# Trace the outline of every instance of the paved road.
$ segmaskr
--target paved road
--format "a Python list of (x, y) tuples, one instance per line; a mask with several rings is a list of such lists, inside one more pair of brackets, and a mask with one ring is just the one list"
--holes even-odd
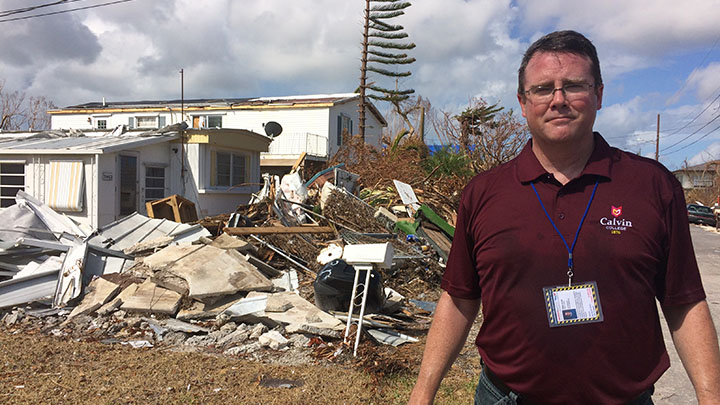
[[(720, 330), (720, 234), (712, 228), (691, 225), (691, 234), (709, 305), (716, 327)], [(656, 405), (697, 404), (692, 386), (677, 355), (664, 320), (662, 318), (663, 330), (667, 348), (670, 355), (671, 367), (660, 379), (656, 384), (656, 389), (653, 398)]]

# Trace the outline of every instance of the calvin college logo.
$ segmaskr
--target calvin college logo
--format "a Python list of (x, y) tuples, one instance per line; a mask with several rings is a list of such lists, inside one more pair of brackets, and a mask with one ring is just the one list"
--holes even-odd
[(608, 230), (614, 235), (618, 235), (632, 227), (632, 221), (621, 218), (623, 211), (622, 206), (617, 206), (611, 205), (611, 212), (612, 218), (602, 217), (599, 222), (603, 226)]

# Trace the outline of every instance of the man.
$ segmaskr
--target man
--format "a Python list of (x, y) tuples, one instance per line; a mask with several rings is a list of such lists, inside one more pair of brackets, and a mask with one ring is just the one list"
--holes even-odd
[(717, 335), (710, 316), (691, 243), (682, 189), (673, 176), (658, 163), (611, 147), (593, 128), (596, 112), (601, 108), (604, 89), (596, 50), (590, 41), (572, 30), (552, 33), (536, 41), (525, 53), (519, 72), (518, 100), (532, 136), (518, 158), (474, 178), (463, 192), (454, 241), (442, 286), (443, 290), (429, 334), (418, 380), (410, 398), (412, 404), (431, 403), (441, 381), (461, 349), (482, 302), (483, 323), (475, 342), (484, 363), (474, 401), (479, 404), (651, 404), (653, 384), (669, 366), (655, 301), (660, 301), (677, 349), (695, 389), (699, 404), (720, 404), (720, 358)]

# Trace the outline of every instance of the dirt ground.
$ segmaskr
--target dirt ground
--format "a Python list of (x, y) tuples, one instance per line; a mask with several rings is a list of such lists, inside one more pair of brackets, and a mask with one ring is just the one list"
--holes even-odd
[[(267, 404), (405, 404), (415, 379), (424, 347), (424, 336), (420, 343), (408, 344), (395, 348), (362, 343), (358, 361), (349, 357), (331, 362), (319, 356), (309, 355), (305, 358), (284, 359), (284, 353), (267, 351), (252, 358), (231, 357), (208, 353), (170, 351), (160, 346), (136, 349), (124, 345), (80, 341), (3, 328), (0, 332), (0, 403), (27, 404), (59, 403), (92, 404), (218, 404), (222, 403)], [(466, 404), (471, 400), (479, 366), (479, 358), (471, 342), (476, 332), (477, 324), (463, 352), (445, 380), (438, 394), (437, 404)]]

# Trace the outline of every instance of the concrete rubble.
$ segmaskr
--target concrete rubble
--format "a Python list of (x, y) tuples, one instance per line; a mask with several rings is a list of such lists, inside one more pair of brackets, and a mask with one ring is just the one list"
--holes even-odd
[[(133, 214), (98, 229), (83, 229), (68, 218), (21, 191), (15, 205), (0, 211), (0, 222), (16, 224), (12, 230), (0, 230), (0, 328), (34, 329), (56, 337), (92, 338), (108, 344), (126, 344), (136, 348), (176, 347), (218, 351), (231, 356), (244, 356), (263, 351), (307, 350), (312, 341), (331, 342), (347, 338), (347, 307), (324, 311), (313, 304), (313, 284), (329, 263), (340, 259), (346, 246), (352, 246), (357, 253), (367, 252), (359, 245), (386, 244), (395, 255), (381, 258), (383, 277), (387, 280), (407, 269), (417, 272), (438, 264), (427, 248), (390, 232), (399, 218), (384, 208), (376, 210), (351, 193), (358, 176), (336, 170), (345, 180), (344, 187), (333, 187), (330, 181), (307, 183), (295, 172), (274, 191), (271, 182), (267, 196), (250, 206), (240, 207), (226, 226), (288, 228), (289, 232), (248, 233), (248, 237), (234, 236), (215, 228), (212, 233), (199, 222), (191, 225)], [(381, 288), (381, 313), (365, 315), (364, 340), (396, 346), (418, 340), (413, 336), (428, 329), (431, 314), (406, 298), (394, 288)], [(375, 262), (368, 255), (360, 254), (359, 268), (372, 269)], [(307, 208), (309, 199), (319, 206), (321, 195), (324, 208), (320, 216)], [(320, 225), (333, 227), (333, 234), (304, 232)], [(397, 283), (405, 288), (417, 280), (411, 274)], [(360, 313), (357, 297), (352, 312)]]

